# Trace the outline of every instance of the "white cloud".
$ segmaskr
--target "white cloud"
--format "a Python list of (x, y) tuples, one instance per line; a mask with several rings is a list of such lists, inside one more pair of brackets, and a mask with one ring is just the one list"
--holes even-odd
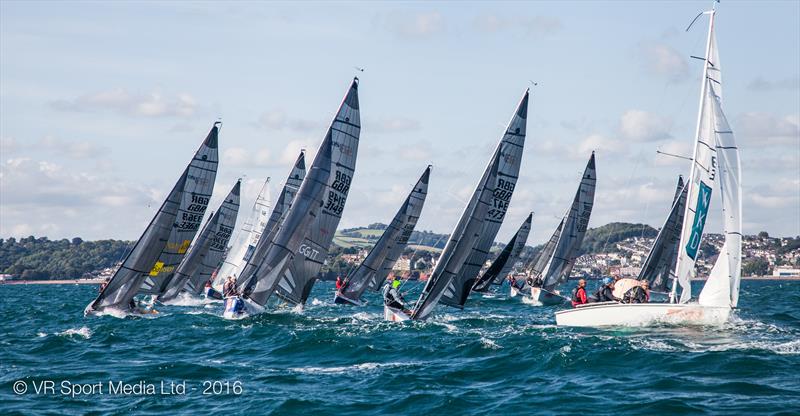
[(157, 90), (149, 93), (134, 93), (122, 88), (117, 88), (110, 90), (83, 95), (71, 100), (57, 100), (50, 103), (51, 107), (60, 111), (90, 112), (99, 111), (110, 111), (125, 115), (148, 117), (190, 117), (197, 111), (197, 105), (195, 100), (190, 94), (180, 93), (173, 96), (166, 96)]
[(605, 155), (619, 153), (624, 150), (624, 146), (619, 140), (613, 139), (597, 134), (593, 134), (583, 139), (577, 147), (577, 153), (575, 156), (579, 158), (588, 158), (592, 151), (597, 151)]
[(800, 115), (796, 114), (791, 115), (779, 116), (762, 112), (748, 112), (738, 116), (735, 121), (734, 126), (734, 133), (741, 137), (743, 142), (748, 142), (754, 144), (761, 144), (765, 141), (790, 144), (796, 146), (800, 145)]
[(363, 124), (364, 129), (373, 133), (394, 133), (416, 131), (420, 129), (420, 122), (414, 119), (402, 117), (398, 117), (394, 118), (373, 120), (369, 119), (364, 119)]
[(644, 67), (648, 70), (671, 81), (677, 82), (686, 80), (689, 76), (689, 66), (685, 57), (671, 46), (661, 43), (649, 43), (640, 47), (640, 53), (643, 59)]
[(620, 131), (623, 137), (631, 140), (644, 142), (662, 140), (670, 138), (671, 121), (664, 117), (641, 110), (628, 110), (622, 116), (620, 122)]
[(776, 80), (767, 80), (761, 77), (757, 77), (750, 82), (747, 87), (749, 90), (756, 91), (766, 92), (778, 90), (795, 91), (800, 89), (800, 78), (796, 77), (792, 78), (787, 78)]
[(390, 13), (386, 16), (386, 27), (398, 36), (406, 38), (426, 38), (443, 32), (445, 28), (445, 23), (442, 14), (436, 11), (415, 13), (398, 10)]
[[(684, 139), (678, 139), (669, 141), (659, 147), (657, 150), (674, 155), (691, 158), (692, 156), (692, 143)], [(668, 155), (657, 155), (655, 158), (655, 165), (660, 166), (688, 166), (689, 162), (688, 160), (670, 156)]]
[(319, 130), (327, 125), (324, 121), (295, 118), (289, 116), (284, 110), (275, 109), (264, 112), (260, 115), (258, 120), (258, 124), (270, 130), (288, 130), (304, 132)]
[(493, 14), (483, 14), (476, 16), (473, 25), (479, 31), (489, 33), (494, 33), (506, 30), (517, 29), (521, 29), (525, 34), (537, 37), (541, 37), (558, 32), (562, 27), (561, 21), (558, 18), (542, 16), (520, 17), (522, 16), (506, 17), (500, 16)]

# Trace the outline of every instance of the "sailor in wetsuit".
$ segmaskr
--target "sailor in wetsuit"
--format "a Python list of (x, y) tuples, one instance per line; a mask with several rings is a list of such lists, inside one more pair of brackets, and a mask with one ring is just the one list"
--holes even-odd
[(649, 302), (650, 295), (649, 290), (649, 284), (646, 280), (641, 282), (639, 286), (635, 286), (626, 292), (623, 298), (623, 303), (645, 303)]
[(603, 279), (603, 284), (598, 290), (591, 298), (590, 302), (605, 302), (614, 301), (618, 302), (622, 299), (615, 297), (613, 293), (615, 282), (611, 278), (607, 277)]
[(400, 280), (395, 278), (391, 283), (386, 285), (383, 292), (384, 300), (385, 305), (393, 308), (403, 310), (405, 305), (405, 302), (399, 290), (401, 284)]
[(233, 276), (228, 276), (227, 280), (223, 287), (223, 295), (225, 298), (238, 296), (238, 292), (236, 291), (235, 280)]

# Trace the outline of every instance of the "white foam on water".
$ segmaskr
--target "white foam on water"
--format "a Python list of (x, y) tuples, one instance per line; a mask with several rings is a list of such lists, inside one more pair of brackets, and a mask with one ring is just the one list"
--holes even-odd
[(318, 306), (327, 304), (327, 302), (321, 301), (319, 299), (315, 298), (313, 300), (312, 298), (311, 305), (314, 306)]
[(485, 337), (481, 337), (480, 340), (482, 345), (486, 348), (496, 350), (504, 348), (498, 344), (494, 341), (490, 339)]
[(533, 306), (543, 306), (543, 304), (537, 300), (534, 299), (528, 296), (523, 295), (522, 298), (522, 303)]
[(76, 328), (71, 328), (61, 332), (54, 334), (60, 336), (70, 336), (77, 335), (83, 337), (84, 339), (88, 339), (92, 336), (92, 331), (87, 327), (85, 326), (80, 328), (74, 329)]
[(205, 305), (209, 303), (206, 299), (194, 296), (186, 292), (182, 292), (177, 296), (173, 299), (162, 303), (166, 305), (175, 306), (200, 306)]
[(37, 335), (37, 337), (46, 337), (47, 335), (47, 333), (42, 332), (38, 332)]
[(322, 367), (315, 367), (311, 366), (307, 367), (297, 367), (289, 368), (289, 371), (305, 374), (318, 374), (331, 375), (351, 373), (361, 373), (372, 372), (384, 368), (391, 368), (409, 366), (415, 364), (408, 362), (400, 362), (380, 363), (368, 362), (366, 363), (356, 364), (348, 366)]

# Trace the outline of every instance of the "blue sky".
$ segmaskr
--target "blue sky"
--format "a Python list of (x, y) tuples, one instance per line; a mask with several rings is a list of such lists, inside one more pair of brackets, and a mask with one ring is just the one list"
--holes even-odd
[[(429, 195), (418, 229), (450, 232), (529, 80), (535, 80), (520, 181), (498, 239), (508, 239), (530, 211), (535, 212), (531, 244), (547, 239), (573, 196), (590, 151), (597, 150), (598, 187), (591, 227), (617, 221), (662, 224), (679, 174), (688, 174), (688, 162), (656, 155), (656, 149), (690, 155), (699, 93), (701, 63), (688, 56), (703, 54), (706, 18), (688, 33), (683, 30), (697, 13), (711, 6), (709, 1), (651, 2), (368, 3), (152, 2), (1, 2), (0, 10), (0, 235), (136, 239), (217, 117), (224, 121), (220, 141), (221, 160), (213, 206), (240, 176), (245, 176), (244, 204), (251, 204), (265, 176), (279, 184), (301, 147), (314, 152), (353, 75), (359, 75), (363, 125), (358, 164), (341, 227), (388, 221), (427, 164), (434, 164)], [(743, 152), (744, 232), (800, 235), (800, 2), (749, 2), (725, 1), (718, 7), (717, 32), (722, 64), (726, 112)], [(711, 216), (707, 227), (719, 231), (719, 216)]]

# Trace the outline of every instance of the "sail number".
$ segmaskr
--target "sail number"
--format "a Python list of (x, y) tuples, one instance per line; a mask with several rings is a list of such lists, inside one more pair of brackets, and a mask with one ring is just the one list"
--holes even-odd
[(500, 178), (494, 191), (493, 196), (493, 204), (487, 213), (487, 218), (498, 220), (502, 220), (509, 206), (510, 200), (513, 194), (515, 187), (515, 183)]
[(343, 211), (352, 178), (348, 175), (338, 170), (335, 173), (335, 181), (331, 184), (326, 203), (324, 209), (338, 215), (340, 215)]
[(226, 247), (226, 244), (230, 237), (232, 233), (232, 228), (224, 226), (220, 226), (217, 232), (213, 238), (210, 247), (215, 250), (224, 251)]
[(195, 231), (199, 229), (201, 222), (210, 199), (207, 197), (201, 195), (191, 194), (191, 202), (181, 216), (181, 222), (177, 225), (180, 230)]

